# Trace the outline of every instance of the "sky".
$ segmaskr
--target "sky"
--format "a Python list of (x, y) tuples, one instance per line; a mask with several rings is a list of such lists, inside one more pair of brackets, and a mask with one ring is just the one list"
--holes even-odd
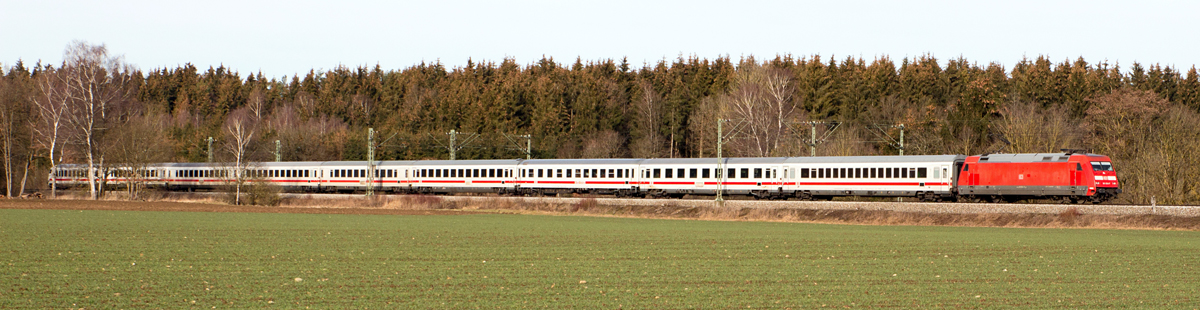
[(498, 62), (508, 57), (525, 66), (547, 56), (560, 63), (625, 58), (636, 67), (681, 57), (715, 58), (752, 56), (765, 60), (780, 55), (875, 59), (886, 55), (896, 61), (928, 54), (942, 60), (961, 57), (983, 66), (995, 62), (1009, 69), (1019, 60), (1044, 55), (1057, 62), (1082, 57), (1092, 64), (1104, 61), (1127, 68), (1132, 63), (1171, 65), (1185, 71), (1200, 63), (1200, 2), (1194, 1), (710, 1), (328, 1), (237, 1), (217, 0), (195, 1), (54, 1), (0, 0), (0, 63), (7, 67), (18, 61), (60, 64), (65, 47), (74, 40), (106, 45), (110, 53), (143, 70), (177, 67), (189, 62), (202, 69), (223, 65), (244, 75), (262, 72), (267, 77), (290, 76), (340, 67), (379, 66), (388, 71), (439, 61), (448, 67), (464, 66), (468, 60)]

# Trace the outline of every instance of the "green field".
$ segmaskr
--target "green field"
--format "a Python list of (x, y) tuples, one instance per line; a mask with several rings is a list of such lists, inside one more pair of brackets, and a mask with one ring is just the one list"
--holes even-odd
[(0, 210), (0, 308), (244, 308), (248, 307), (393, 308), (660, 308), (965, 307), (1114, 307), (1198, 308), (1200, 296), (1200, 232), (863, 226), (511, 215), (413, 216), (94, 211)]

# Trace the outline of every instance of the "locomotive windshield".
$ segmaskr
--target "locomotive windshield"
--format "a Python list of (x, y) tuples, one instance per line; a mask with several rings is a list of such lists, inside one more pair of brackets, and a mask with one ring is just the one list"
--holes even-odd
[(1094, 171), (1114, 171), (1110, 162), (1091, 162), (1092, 167)]

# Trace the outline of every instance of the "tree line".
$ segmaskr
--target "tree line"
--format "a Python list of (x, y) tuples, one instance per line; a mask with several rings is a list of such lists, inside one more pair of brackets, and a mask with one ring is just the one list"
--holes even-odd
[(722, 156), (810, 156), (964, 154), (1007, 152), (1057, 152), (1062, 148), (1083, 149), (1112, 156), (1125, 190), (1124, 202), (1197, 203), (1200, 166), (1192, 156), (1200, 144), (1200, 82), (1194, 66), (1185, 73), (1174, 67), (1158, 65), (1091, 63), (1081, 58), (1056, 62), (1045, 56), (1020, 61), (1010, 69), (995, 63), (981, 65), (962, 58), (942, 60), (930, 55), (895, 60), (781, 55), (768, 59), (683, 57), (635, 66), (623, 60), (559, 62), (549, 56), (524, 66), (505, 58), (498, 62), (470, 60), (460, 67), (426, 62), (395, 71), (376, 67), (342, 67), (282, 78), (240, 73), (225, 67), (201, 69), (191, 64), (141, 71), (99, 45), (73, 41), (60, 65), (18, 63), (6, 69), (0, 91), (5, 194), (11, 196), (46, 187), (46, 170), (61, 163), (79, 163), (101, 170), (164, 161), (197, 162), (274, 161), (366, 160), (368, 127), (376, 130), (376, 159), (448, 159), (449, 130), (477, 137), (457, 151), (457, 159), (525, 158), (524, 142), (512, 137), (530, 135), (532, 158), (716, 157), (719, 119), (725, 136)]

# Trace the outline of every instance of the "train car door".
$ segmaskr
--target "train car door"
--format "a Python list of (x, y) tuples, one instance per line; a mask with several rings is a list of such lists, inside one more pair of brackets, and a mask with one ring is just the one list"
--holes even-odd
[(776, 185), (775, 188), (778, 193), (783, 191), (784, 178), (788, 172), (784, 166), (773, 166), (772, 169), (772, 173), (771, 177), (772, 181)]
[(976, 182), (978, 182), (978, 177), (972, 169), (973, 168), (978, 169), (978, 167), (972, 167), (973, 165), (969, 163), (965, 163), (963, 167), (961, 175), (962, 180), (961, 182), (965, 185), (975, 185)]
[(1081, 163), (1075, 162), (1071, 170), (1070, 185), (1073, 186), (1077, 186), (1081, 185), (1083, 176), (1082, 166)]

